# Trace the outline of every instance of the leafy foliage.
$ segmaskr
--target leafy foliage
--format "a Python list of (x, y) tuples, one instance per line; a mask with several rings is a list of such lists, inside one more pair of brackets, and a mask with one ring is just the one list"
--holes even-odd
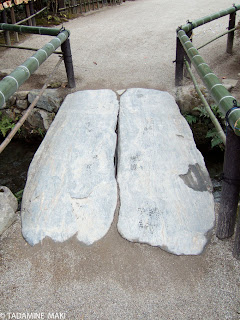
[[(201, 123), (207, 126), (208, 130), (206, 136), (207, 139), (210, 139), (211, 143), (211, 148), (217, 147), (221, 149), (222, 150), (224, 150), (224, 146), (218, 134), (216, 129), (211, 121), (211, 120), (208, 113), (204, 107), (203, 106), (199, 106), (194, 108), (193, 109), (194, 114), (190, 113), (186, 113), (183, 115), (189, 124), (191, 126), (195, 125), (193, 124)], [(223, 114), (220, 111), (217, 105), (212, 105), (211, 108), (214, 114), (217, 118), (219, 122), (225, 130), (225, 123)]]
[(23, 194), (24, 189), (21, 190), (15, 193), (15, 197), (17, 198), (18, 202), (21, 202)]
[(1, 112), (0, 115), (0, 131), (4, 138), (10, 130), (15, 126), (15, 122), (14, 124), (13, 120), (8, 117), (4, 115), (3, 117)]

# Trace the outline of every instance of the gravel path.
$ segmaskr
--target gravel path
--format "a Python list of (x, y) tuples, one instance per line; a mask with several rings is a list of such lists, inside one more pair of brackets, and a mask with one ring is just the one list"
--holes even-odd
[[(108, 234), (101, 240), (90, 247), (83, 246), (74, 238), (62, 244), (57, 244), (47, 239), (41, 244), (31, 247), (22, 239), (20, 219), (2, 235), (0, 243), (0, 318), (13, 319), (18, 311), (20, 320), (28, 313), (42, 313), (43, 319), (50, 318), (47, 313), (63, 313), (68, 320), (92, 319), (112, 320), (148, 320), (152, 319), (161, 320), (198, 320), (240, 319), (240, 262), (234, 259), (231, 255), (233, 240), (220, 241), (213, 235), (209, 244), (201, 256), (174, 256), (158, 248), (127, 242), (116, 231), (117, 207), (115, 220)], [(187, 19), (193, 20), (232, 5), (232, 0), (200, 0), (184, 0), (180, 1), (166, 0), (136, 0), (70, 21), (64, 26), (71, 30), (71, 43), (77, 83), (75, 90), (109, 88), (115, 90), (132, 87), (154, 88), (174, 92), (174, 85), (175, 35), (176, 26), (186, 23)], [(202, 54), (219, 76), (236, 77), (239, 72), (237, 52), (231, 57), (225, 54), (226, 39), (222, 39), (211, 46), (211, 53), (206, 49), (202, 49)], [(214, 37), (220, 29), (225, 30), (227, 25), (227, 18), (202, 27), (202, 34), (199, 30), (194, 31), (194, 44), (205, 43), (204, 36)], [(21, 50), (16, 60), (16, 50), (0, 51), (1, 68), (12, 68), (32, 54)], [(57, 58), (52, 56), (41, 68), (33, 79), (41, 83)], [(46, 37), (35, 37), (30, 36), (23, 45), (40, 46), (50, 39)], [(55, 78), (65, 79), (63, 66)]]

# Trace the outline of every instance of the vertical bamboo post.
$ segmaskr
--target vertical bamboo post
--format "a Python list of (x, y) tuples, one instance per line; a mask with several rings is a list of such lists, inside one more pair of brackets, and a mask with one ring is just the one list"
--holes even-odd
[(84, 0), (84, 8), (85, 14), (87, 12), (86, 5), (86, 0)]
[(80, 0), (80, 12), (82, 15), (82, 0)]
[[(36, 12), (34, 12), (34, 7), (33, 0), (31, 0), (29, 3), (30, 14), (32, 15)], [(31, 20), (32, 22), (32, 26), (36, 26), (36, 20), (34, 16)]]
[[(4, 37), (6, 46), (7, 45), (11, 45), (10, 32), (8, 31), (4, 31)], [(3, 23), (7, 23), (7, 17), (6, 12), (4, 9), (1, 13), (1, 17), (2, 15), (1, 19)]]
[[(226, 52), (230, 54), (232, 54), (233, 47), (234, 35), (234, 31), (233, 31), (229, 33), (228, 32), (227, 44), (227, 48)], [(229, 23), (228, 30), (230, 30), (234, 28), (235, 28), (236, 16), (236, 12), (234, 12), (229, 15)]]
[(95, 7), (94, 9), (95, 5), (94, 0), (92, 0), (92, 8), (94, 11)]
[(76, 86), (75, 83), (75, 79), (73, 65), (71, 50), (69, 37), (65, 42), (62, 43), (61, 47), (63, 54), (64, 58), (64, 62), (67, 75), (68, 81), (68, 86), (69, 88), (73, 88)]
[[(31, 13), (30, 15), (30, 10), (29, 3), (26, 3), (25, 6), (25, 10), (27, 19), (29, 17), (30, 17)], [(32, 26), (32, 22), (30, 18), (29, 20), (27, 22), (29, 26)]]
[(227, 131), (226, 138), (226, 146), (224, 160), (224, 165), (223, 169), (224, 175), (221, 197), (219, 213), (218, 221), (217, 230), (216, 234), (218, 238), (222, 239), (230, 237), (233, 235), (236, 220), (238, 203), (239, 199), (240, 183), (239, 185), (240, 177), (240, 136), (237, 136), (230, 127), (228, 124), (226, 131)]
[[(15, 13), (13, 5), (10, 9), (11, 17), (11, 21), (13, 25), (14, 23), (15, 25), (16, 21)], [(19, 40), (18, 33), (16, 32), (14, 32), (15, 40), (18, 44)]]
[(67, 6), (66, 5), (64, 0), (58, 0), (58, 9), (63, 9)]
[(97, 0), (97, 8), (99, 11), (100, 6), (99, 8), (99, 0)]
[(177, 36), (176, 43), (176, 61), (175, 72), (175, 86), (181, 86), (183, 78), (183, 74), (184, 60), (184, 56), (185, 54), (184, 49), (178, 37)]

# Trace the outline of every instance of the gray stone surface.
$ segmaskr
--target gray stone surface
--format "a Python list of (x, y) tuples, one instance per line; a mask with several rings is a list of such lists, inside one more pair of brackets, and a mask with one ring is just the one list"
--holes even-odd
[[(49, 112), (57, 112), (63, 100), (62, 97), (60, 97), (58, 92), (57, 89), (46, 89), (42, 96), (40, 98), (37, 104), (37, 107), (41, 109), (43, 109)], [(30, 91), (28, 95), (28, 99), (29, 103), (32, 103), (41, 90), (39, 90), (35, 89), (35, 90)]]
[(222, 79), (222, 82), (225, 87), (228, 91), (230, 91), (234, 88), (235, 88), (238, 82), (239, 81), (234, 79), (230, 79), (226, 78), (228, 79)]
[(4, 186), (0, 186), (0, 235), (15, 221), (16, 217), (15, 212), (16, 212), (18, 207), (18, 203), (16, 198), (12, 193), (9, 188), (8, 188)]
[(35, 107), (27, 119), (27, 120), (25, 121), (31, 125), (31, 127), (39, 129), (48, 130), (55, 116), (55, 113), (52, 112), (52, 113), (46, 111)]
[[(176, 87), (175, 92), (175, 98), (178, 105), (182, 113), (191, 113), (195, 111), (193, 109), (202, 105), (202, 102), (196, 91), (196, 90), (193, 84), (188, 85)], [(210, 105), (215, 103), (211, 96), (209, 94), (206, 88), (202, 85), (199, 86), (201, 91), (204, 95), (207, 101)]]
[(167, 93), (155, 90), (141, 89), (130, 89), (120, 98), (118, 165), (118, 177), (121, 204), (118, 225), (118, 230), (123, 237), (134, 242), (141, 242), (160, 247), (165, 250), (177, 254), (200, 254), (207, 242), (207, 232), (213, 228), (215, 219), (214, 212), (214, 202), (211, 190), (211, 182), (201, 154), (196, 148), (191, 131), (186, 121), (181, 115), (173, 97)]
[(24, 100), (28, 98), (29, 91), (27, 90), (23, 90), (25, 91), (19, 91), (15, 93), (16, 99), (19, 100)]
[(16, 107), (20, 109), (24, 109), (23, 110), (28, 108), (28, 102), (25, 98), (24, 100), (17, 99), (16, 102)]
[(0, 71), (0, 77), (2, 78), (10, 74), (13, 70), (14, 69), (3, 69), (1, 70)]
[(22, 205), (22, 234), (32, 246), (48, 236), (55, 241), (64, 241), (76, 234), (79, 241), (89, 245), (103, 237), (107, 232), (112, 222), (117, 201), (117, 186), (115, 178), (114, 159), (116, 144), (116, 136), (115, 132), (118, 112), (118, 103), (115, 93), (109, 90), (100, 90), (96, 91), (80, 91), (67, 96), (36, 154), (30, 166), (26, 185), (23, 196)]

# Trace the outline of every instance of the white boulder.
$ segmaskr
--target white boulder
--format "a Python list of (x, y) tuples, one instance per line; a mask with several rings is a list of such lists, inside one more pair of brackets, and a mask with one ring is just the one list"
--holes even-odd
[(117, 186), (115, 178), (114, 157), (116, 145), (116, 136), (115, 132), (119, 107), (115, 92), (108, 90), (100, 90), (96, 91), (80, 91), (67, 96), (31, 163), (22, 202), (22, 234), (31, 245), (35, 245), (46, 237), (50, 237), (55, 241), (64, 241), (76, 234), (79, 241), (89, 245), (103, 237), (109, 229), (112, 222), (117, 201)]
[(123, 237), (131, 241), (145, 243), (156, 246), (175, 254), (200, 254), (208, 240), (207, 234), (213, 228), (215, 219), (214, 212), (214, 202), (211, 190), (211, 182), (201, 154), (196, 148), (191, 131), (186, 121), (181, 115), (173, 97), (168, 93), (155, 90), (143, 89), (129, 89), (122, 95), (120, 100), (118, 157), (118, 173), (117, 178), (119, 183), (121, 204), (118, 223), (118, 230)]

